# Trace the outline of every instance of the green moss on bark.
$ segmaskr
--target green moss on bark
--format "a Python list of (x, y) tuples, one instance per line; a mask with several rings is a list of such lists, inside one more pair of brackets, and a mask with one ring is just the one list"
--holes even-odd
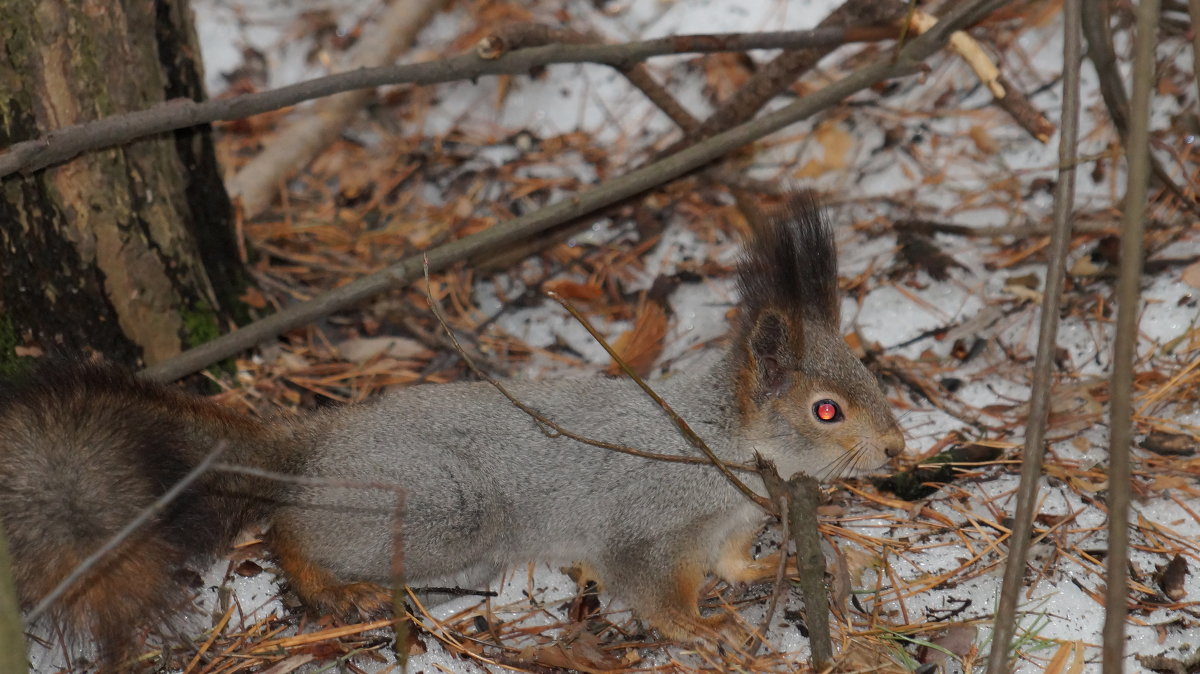
[(0, 377), (11, 377), (23, 373), (32, 365), (31, 359), (17, 355), (15, 350), (20, 344), (16, 329), (10, 317), (6, 315), (0, 315)]
[(190, 309), (183, 311), (183, 321), (185, 332), (183, 336), (184, 342), (190, 349), (213, 340), (220, 335), (217, 313), (206, 302), (199, 301), (192, 304)]

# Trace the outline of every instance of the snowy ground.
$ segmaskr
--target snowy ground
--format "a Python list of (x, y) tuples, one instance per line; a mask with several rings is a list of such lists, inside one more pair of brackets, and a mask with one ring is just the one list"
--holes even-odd
[[(1049, 224), (1052, 197), (1038, 181), (1055, 178), (1057, 136), (1043, 146), (989, 104), (989, 94), (957, 59), (936, 58), (931, 73), (902, 81), (883, 99), (870, 92), (805, 124), (787, 129), (740, 164), (746, 176), (814, 188), (827, 194), (839, 239), (843, 280), (851, 284), (842, 308), (847, 330), (899, 362), (921, 364), (928, 381), (961, 380), (944, 410), (897, 388), (890, 389), (908, 436), (907, 463), (923, 456), (950, 432), (1019, 446), (1036, 334), (1044, 257), (1023, 253), (1022, 236), (966, 237), (939, 234), (933, 240), (961, 266), (942, 281), (903, 268), (889, 222), (914, 217), (975, 227), (1016, 228)], [(1080, 644), (1084, 671), (1098, 671), (1106, 516), (1103, 506), (1107, 393), (1091, 396), (1110, 371), (1112, 320), (1104, 311), (1114, 291), (1110, 280), (1075, 276), (1059, 339), (1064, 365), (1057, 375), (1058, 399), (1080, 403), (1049, 429), (1052, 440), (1040, 521), (1059, 524), (1035, 547), (1022, 600), (1022, 625), (1029, 633), (1019, 671), (1042, 671), (1051, 657)], [(864, 536), (903, 542), (889, 549), (885, 572), (864, 564), (855, 582), (879, 593), (862, 595), (854, 627), (932, 623), (934, 612), (960, 608), (953, 621), (989, 619), (997, 600), (1006, 546), (995, 549), (996, 529), (1014, 511), (1015, 466), (985, 466), (922, 502), (899, 503), (886, 494), (876, 501), (842, 494), (837, 524)], [(671, 123), (610, 69), (563, 65), (536, 79), (518, 78), (503, 105), (497, 105), (497, 80), (439, 86), (433, 112), (402, 134), (436, 136), (455, 130), (500, 140), (522, 129), (543, 138), (582, 131), (611, 152), (608, 166), (634, 165), (673, 140)], [(211, 95), (225, 90), (225, 75), (246, 64), (246, 47), (262, 53), (266, 86), (279, 86), (324, 72), (308, 35), (297, 35), (299, 7), (326, 10), (343, 33), (379, 9), (376, 2), (312, 0), (303, 3), (196, 0), (195, 7)], [(548, 0), (531, 4), (535, 18), (571, 17), (573, 27), (594, 27), (615, 41), (696, 32), (808, 28), (839, 3), (829, 0), (681, 0), (670, 2)], [(1176, 553), (1198, 563), (1200, 492), (1194, 454), (1167, 461), (1139, 452), (1132, 564), (1141, 583)], [(1199, 355), (1197, 288), (1185, 282), (1186, 264), (1156, 272), (1145, 280), (1138, 371), (1171, 377)], [(484, 316), (500, 312), (496, 328), (537, 350), (564, 344), (599, 370), (608, 358), (584, 331), (549, 302), (499, 312), (539, 265), (528, 262), (509, 274), (476, 283), (472, 301)], [(734, 292), (727, 276), (681, 286), (671, 297), (673, 316), (660, 361), (667, 368), (723, 335)], [(1017, 82), (1053, 122), (1060, 108), (1061, 23), (1053, 13), (1038, 26), (1025, 29), (1003, 55)], [(737, 242), (680, 213), (667, 213), (667, 228), (626, 291), (643, 289), (687, 260), (735, 261)], [(1135, 612), (1129, 628), (1128, 671), (1141, 671), (1134, 654), (1184, 654), (1200, 645), (1194, 605), (1200, 596), (1200, 573), (1186, 578), (1183, 605)], [(513, 569), (486, 611), (502, 620), (528, 615), (531, 595), (546, 610), (527, 620), (559, 621), (577, 587), (555, 568)], [(269, 572), (241, 578), (221, 563), (206, 574), (195, 633), (211, 624), (219, 587), (233, 586), (238, 606), (232, 624), (246, 626), (284, 608)], [(1120, 164), (1107, 159), (1101, 173), (1090, 160), (1081, 167), (1076, 208), (1081, 223), (1117, 231), (1115, 204), (1123, 189)], [(1091, 68), (1085, 65), (1080, 155), (1101, 158), (1114, 141)], [(711, 109), (703, 72), (680, 57), (653, 61), (652, 69), (696, 115)], [(414, 59), (433, 58), (470, 27), (470, 13), (459, 6), (437, 17), (421, 35)], [(1151, 246), (1150, 259), (1187, 259), (1200, 254), (1200, 230), (1186, 213), (1157, 214), (1173, 228), (1191, 226), (1160, 248)], [(807, 642), (780, 608), (769, 636), (781, 669), (806, 661)], [(1140, 414), (1172, 419), (1178, 432), (1198, 437), (1200, 412), (1169, 389)], [(412, 656), (411, 671), (499, 671), (455, 655), (426, 638), (427, 653)], [(706, 667), (705, 657), (671, 647), (643, 651), (638, 667)], [(1155, 99), (1154, 129), (1170, 128), (1181, 111), (1195, 104), (1195, 88)], [(438, 623), (469, 624), (480, 602), (466, 598), (429, 610)], [(571, 155), (545, 170), (591, 182), (596, 167)], [(556, 360), (533, 357), (515, 374), (532, 377), (561, 376)], [(627, 223), (609, 222), (574, 237), (578, 245), (612, 239)], [(816, 84), (843, 75), (844, 58), (834, 55), (804, 81)], [(479, 151), (479, 161), (501, 166), (516, 152), (500, 141)], [(1079, 239), (1067, 266), (1092, 255), (1095, 239)], [(985, 342), (970, 360), (954, 355), (956, 342)], [(991, 646), (986, 623), (968, 639), (983, 654)], [(876, 557), (881, 548), (845, 541), (840, 548)], [(61, 668), (61, 656), (52, 650), (39, 671)], [(1135, 408), (1163, 383), (1140, 386)], [(391, 664), (355, 661), (365, 671), (386, 671)], [(629, 328), (626, 320), (605, 323), (609, 335)], [(762, 613), (761, 601), (744, 612), (750, 624)], [(1194, 139), (1179, 135), (1173, 145), (1185, 153)], [(1169, 51), (1189, 71), (1190, 53)], [(930, 626), (914, 637), (933, 640), (939, 631)], [(954, 582), (921, 583), (944, 574)]]

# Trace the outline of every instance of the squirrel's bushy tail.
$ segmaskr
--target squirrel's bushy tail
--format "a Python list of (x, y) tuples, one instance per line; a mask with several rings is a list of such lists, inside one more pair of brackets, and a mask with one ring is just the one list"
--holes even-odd
[[(167, 388), (142, 382), (119, 370), (94, 366), (58, 363), (37, 368), (33, 374), (0, 386), (0, 522), (7, 536), (19, 600), (26, 610), (41, 600), (85, 560), (178, 481), (224, 437), (237, 434), (222, 431), (228, 413), (212, 403)], [(99, 561), (68, 589), (49, 611), (70, 632), (92, 637), (109, 665), (128, 657), (135, 630), (163, 619), (177, 608), (183, 594), (174, 574), (184, 560), (219, 551), (236, 533), (244, 520), (221, 492), (229, 479), (215, 475), (201, 479)]]

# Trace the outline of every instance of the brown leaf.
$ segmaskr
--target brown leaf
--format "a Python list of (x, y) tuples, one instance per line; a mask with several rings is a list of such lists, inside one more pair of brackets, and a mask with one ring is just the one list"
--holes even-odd
[(264, 309), (267, 305), (267, 299), (257, 288), (249, 287), (239, 298), (242, 302), (251, 307), (257, 309)]
[(252, 560), (245, 560), (238, 565), (235, 569), (235, 573), (243, 577), (254, 577), (260, 574), (263, 570), (261, 566)]
[(974, 125), (968, 130), (968, 134), (978, 150), (982, 153), (991, 155), (999, 153), (1000, 147), (984, 127), (980, 125)]
[(802, 179), (818, 177), (828, 172), (844, 168), (849, 165), (851, 152), (854, 147), (854, 137), (837, 122), (828, 122), (821, 125), (813, 132), (812, 136), (822, 148), (822, 154), (820, 158), (810, 160), (792, 174), (795, 179)]
[[(619, 336), (612, 344), (613, 348), (638, 376), (646, 377), (661, 351), (668, 324), (666, 312), (662, 305), (656, 302), (643, 300), (639, 305), (633, 328)], [(620, 374), (622, 370), (613, 362), (606, 371), (611, 377)]]
[(1181, 276), (1181, 280), (1185, 283), (1194, 288), (1200, 288), (1200, 262), (1195, 262), (1184, 269)]
[(754, 62), (744, 53), (731, 52), (710, 55), (702, 60), (705, 77), (705, 92), (710, 98), (719, 103), (727, 100), (744, 85), (754, 72)]
[(599, 640), (595, 635), (581, 630), (574, 639), (525, 649), (520, 652), (521, 659), (543, 667), (553, 667), (586, 672), (608, 671), (623, 669), (623, 662), (619, 659), (601, 649)]
[(406, 632), (406, 637), (405, 650), (408, 656), (413, 656), (425, 654), (428, 649), (424, 642), (420, 638), (420, 631), (410, 627)]
[(966, 270), (964, 266), (940, 249), (931, 237), (909, 230), (900, 230), (897, 235), (897, 241), (900, 246), (899, 256), (915, 270), (925, 270), (934, 280), (943, 281), (949, 278), (949, 269), (956, 268)]
[(1190, 490), (1194, 484), (1194, 477), (1187, 475), (1172, 475), (1156, 473), (1148, 486), (1154, 491), (1177, 490)]
[(570, 604), (568, 611), (568, 617), (573, 622), (581, 623), (596, 615), (602, 608), (599, 600), (597, 583), (588, 579), (583, 585)]
[(1106, 264), (1114, 267), (1119, 264), (1120, 238), (1116, 236), (1110, 235), (1104, 237), (1098, 241), (1095, 248), (1090, 256), (1093, 262), (1097, 264)]
[(1085, 659), (1083, 642), (1073, 641), (1075, 642), (1063, 642), (1047, 664), (1045, 670), (1046, 674), (1079, 674), (1082, 670)]
[(401, 360), (430, 357), (430, 352), (426, 347), (415, 340), (408, 338), (383, 336), (385, 337), (355, 337), (340, 342), (337, 346), (339, 353), (347, 360), (357, 364), (361, 364), (382, 355)]
[(1188, 435), (1156, 431), (1149, 434), (1139, 445), (1144, 449), (1163, 456), (1191, 456), (1196, 454), (1196, 441)]
[(603, 297), (603, 288), (596, 282), (581, 283), (565, 280), (553, 280), (542, 284), (545, 290), (554, 292), (569, 300), (577, 300), (592, 301)]
[(1180, 601), (1187, 595), (1184, 585), (1186, 577), (1190, 572), (1186, 561), (1181, 555), (1176, 554), (1168, 564), (1160, 568), (1155, 577), (1164, 595), (1173, 601)]
[(1006, 289), (1019, 288), (1023, 288), (1031, 290), (1036, 290), (1041, 286), (1041, 281), (1037, 274), (1031, 273), (1020, 275), (1009, 276), (1005, 281), (1005, 285)]

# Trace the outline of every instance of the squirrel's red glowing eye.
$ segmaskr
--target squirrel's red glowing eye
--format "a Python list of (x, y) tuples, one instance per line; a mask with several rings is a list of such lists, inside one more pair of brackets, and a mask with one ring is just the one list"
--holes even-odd
[(843, 417), (840, 409), (836, 402), (826, 399), (814, 403), (813, 412), (817, 419), (823, 422), (831, 422), (840, 421)]

